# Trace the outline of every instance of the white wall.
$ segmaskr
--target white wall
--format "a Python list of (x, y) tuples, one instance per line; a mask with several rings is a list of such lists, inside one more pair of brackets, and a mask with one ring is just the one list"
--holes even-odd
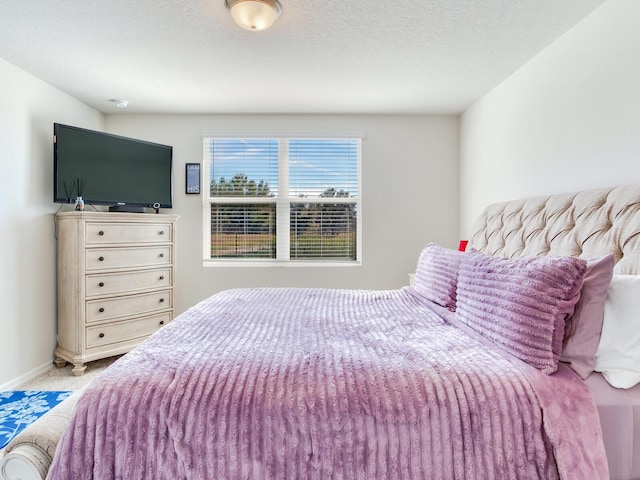
[(0, 304), (2, 308), (0, 327), (0, 388), (10, 388), (22, 379), (27, 379), (51, 364), (56, 343), (56, 250), (53, 215), (57, 207), (52, 201), (53, 167), (53, 122), (59, 122), (80, 125), (101, 130), (103, 123), (102, 115), (96, 111), (1, 59), (0, 60), (0, 190)]
[[(178, 313), (211, 294), (228, 288), (256, 286), (290, 286), (383, 289), (400, 287), (408, 283), (408, 273), (413, 271), (421, 248), (430, 240), (455, 248), (458, 238), (458, 117), (451, 116), (255, 115), (107, 115), (104, 128), (110, 132), (174, 146), (174, 207), (171, 212), (179, 214), (176, 289), (176, 307)], [(202, 196), (184, 194), (184, 165), (188, 162), (202, 162), (202, 133), (223, 132), (282, 133), (317, 132), (329, 135), (342, 132), (363, 133), (367, 136), (363, 142), (363, 265), (359, 267), (278, 267), (258, 268), (202, 267)]]
[(516, 198), (640, 182), (640, 4), (639, 0), (609, 0), (464, 113), (461, 118), (460, 199), (461, 208), (460, 227), (463, 236), (468, 236), (475, 218), (488, 203)]

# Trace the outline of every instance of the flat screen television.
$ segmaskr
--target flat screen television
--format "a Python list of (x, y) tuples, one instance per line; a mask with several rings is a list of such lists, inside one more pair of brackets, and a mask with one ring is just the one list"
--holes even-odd
[[(172, 147), (159, 144), (56, 123), (54, 123), (54, 203), (75, 203), (77, 196), (82, 196), (85, 204), (109, 205), (112, 211), (135, 211), (144, 212), (146, 207), (161, 208), (172, 208)], [(81, 195), (78, 194), (78, 184), (81, 188)]]

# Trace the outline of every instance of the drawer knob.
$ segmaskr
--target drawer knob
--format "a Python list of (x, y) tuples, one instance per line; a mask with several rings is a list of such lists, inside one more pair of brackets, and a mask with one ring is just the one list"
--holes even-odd
[(104, 287), (104, 282), (100, 282), (98, 285), (100, 286), (98, 287)]
[(165, 257), (164, 256), (164, 253), (160, 253), (159, 256), (161, 258)]
[(100, 307), (99, 310), (100, 313), (102, 313), (106, 310), (102, 307)]
[(100, 262), (104, 261), (104, 257), (102, 256), (100, 256), (99, 259), (99, 261), (102, 261)]
[(158, 323), (161, 325), (164, 325), (164, 320), (162, 320)]
[(159, 231), (159, 235), (164, 235), (164, 231), (160, 230), (162, 231)]
[(162, 303), (164, 302), (164, 298), (160, 298), (159, 302)]
[(105, 334), (103, 333), (99, 333), (99, 338), (104, 338)]
[(105, 235), (104, 234), (104, 230), (103, 232), (102, 230), (97, 233), (101, 236)]
[(160, 280), (164, 280), (164, 276), (160, 276), (159, 279)]

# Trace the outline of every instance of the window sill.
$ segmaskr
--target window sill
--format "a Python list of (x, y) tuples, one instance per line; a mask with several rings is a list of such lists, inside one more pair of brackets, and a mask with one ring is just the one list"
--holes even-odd
[(228, 260), (203, 260), (203, 267), (238, 267), (242, 268), (247, 267), (284, 267), (288, 268), (303, 267), (358, 267), (362, 265), (361, 260), (355, 261), (294, 261), (272, 260), (251, 260), (232, 259)]

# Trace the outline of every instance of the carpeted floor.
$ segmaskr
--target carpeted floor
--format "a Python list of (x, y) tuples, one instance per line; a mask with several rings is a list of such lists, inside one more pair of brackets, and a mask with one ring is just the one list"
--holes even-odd
[(102, 359), (87, 363), (87, 368), (83, 376), (76, 377), (71, 373), (72, 365), (68, 364), (63, 368), (57, 368), (53, 365), (49, 370), (37, 377), (16, 389), (23, 390), (57, 390), (61, 391), (68, 390), (78, 390), (87, 384), (102, 372), (109, 365), (119, 358), (119, 356)]
[[(63, 368), (57, 368), (53, 365), (49, 370), (28, 382), (15, 388), (15, 390), (34, 390), (57, 391), (74, 391), (80, 389), (94, 379), (106, 368), (120, 357), (116, 356), (87, 363), (87, 368), (84, 375), (77, 377), (71, 373), (72, 365), (68, 365)], [(4, 449), (0, 449), (0, 460), (4, 454)]]

